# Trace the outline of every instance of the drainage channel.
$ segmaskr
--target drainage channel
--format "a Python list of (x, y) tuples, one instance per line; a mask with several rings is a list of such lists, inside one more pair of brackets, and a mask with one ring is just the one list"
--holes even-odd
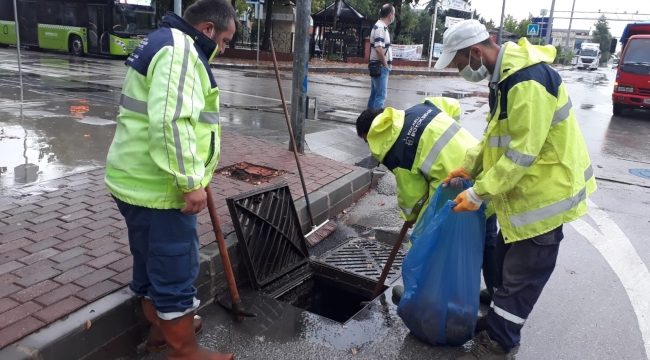
[[(266, 188), (245, 193), (227, 199), (242, 256), (254, 288), (262, 294), (318, 315), (344, 324), (364, 309), (371, 296), (392, 248), (379, 242), (361, 238), (355, 238), (317, 258), (310, 257), (305, 239), (300, 228), (300, 222), (287, 184), (277, 184)], [(400, 251), (387, 278), (387, 283), (391, 283), (401, 275), (401, 263), (406, 253)]]

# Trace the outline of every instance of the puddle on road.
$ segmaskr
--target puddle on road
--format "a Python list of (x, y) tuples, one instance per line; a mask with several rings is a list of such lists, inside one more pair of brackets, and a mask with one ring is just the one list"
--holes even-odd
[(15, 88), (0, 88), (0, 99), (4, 99), (0, 108), (0, 166), (3, 170), (0, 174), (0, 188), (37, 181), (43, 181), (59, 177), (65, 174), (104, 165), (108, 149), (113, 138), (118, 107), (111, 105), (92, 105), (86, 100), (71, 100), (49, 101), (31, 92), (25, 91), (25, 103), (21, 104), (16, 100), (7, 100), (16, 98)]

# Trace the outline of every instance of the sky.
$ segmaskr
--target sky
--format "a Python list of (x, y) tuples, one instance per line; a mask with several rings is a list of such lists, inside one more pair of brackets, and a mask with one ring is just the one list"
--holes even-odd
[[(645, 16), (637, 17), (640, 21), (650, 20), (650, 1), (646, 0), (575, 0), (575, 11), (574, 18), (598, 18), (600, 14), (590, 14), (578, 13), (578, 11), (624, 12), (632, 13), (649, 14)], [(510, 14), (519, 20), (526, 17), (531, 13), (535, 16), (539, 16), (541, 8), (550, 10), (552, 0), (506, 0), (505, 14)], [(492, 18), (495, 24), (499, 26), (503, 0), (472, 0), (473, 5), (481, 16), (488, 20)], [(555, 17), (570, 17), (572, 0), (556, 0), (555, 9)], [(611, 32), (614, 37), (619, 38), (627, 24), (635, 21), (610, 21), (617, 16), (609, 14)], [(594, 20), (573, 20), (572, 29), (593, 29)], [(568, 29), (569, 19), (555, 19), (553, 27), (557, 29)], [(619, 18), (626, 18), (630, 16), (621, 14)], [(569, 11), (559, 13), (558, 11)]]

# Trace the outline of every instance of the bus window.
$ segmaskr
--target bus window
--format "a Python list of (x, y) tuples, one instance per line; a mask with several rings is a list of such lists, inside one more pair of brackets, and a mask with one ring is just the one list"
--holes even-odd
[(64, 10), (64, 25), (68, 26), (81, 27), (86, 27), (88, 23), (87, 14), (84, 4), (78, 3), (66, 3)]
[(0, 11), (0, 20), (7, 21), (14, 21), (14, 13), (13, 0), (0, 0), (0, 9), (2, 9), (2, 11)]
[(155, 17), (153, 13), (134, 9), (128, 6), (125, 6), (120, 9), (114, 8), (114, 14), (113, 31), (132, 34), (147, 34), (156, 28), (155, 23)]
[(38, 15), (39, 19), (39, 23), (45, 24), (56, 25), (64, 25), (63, 18), (63, 4), (58, 1), (43, 1), (39, 7), (39, 13)]

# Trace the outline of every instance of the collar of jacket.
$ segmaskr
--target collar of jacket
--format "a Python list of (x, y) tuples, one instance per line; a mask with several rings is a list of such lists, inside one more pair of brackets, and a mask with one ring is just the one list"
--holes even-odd
[(174, 13), (168, 12), (164, 17), (161, 26), (162, 27), (174, 28), (179, 30), (189, 36), (193, 38), (197, 48), (202, 51), (206, 58), (209, 58), (214, 52), (217, 46), (215, 42)]

